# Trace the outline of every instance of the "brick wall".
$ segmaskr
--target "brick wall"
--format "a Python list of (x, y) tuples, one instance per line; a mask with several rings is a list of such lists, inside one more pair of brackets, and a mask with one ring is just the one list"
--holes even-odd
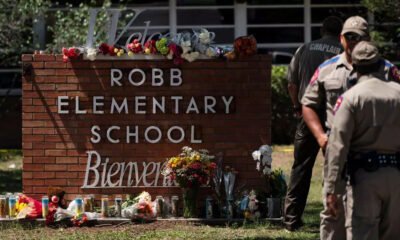
[[(23, 127), (22, 131), (23, 151), (23, 192), (38, 198), (46, 192), (48, 186), (60, 186), (66, 190), (68, 200), (79, 194), (93, 193), (98, 194), (114, 194), (137, 193), (147, 189), (153, 196), (158, 194), (165, 195), (180, 193), (178, 188), (144, 187), (135, 187), (82, 189), (89, 150), (96, 150), (101, 156), (110, 158), (110, 163), (127, 161), (144, 162), (159, 162), (179, 153), (182, 146), (189, 145), (197, 149), (202, 148), (209, 149), (211, 153), (223, 152), (225, 165), (234, 166), (239, 172), (236, 186), (245, 183), (250, 187), (264, 186), (262, 179), (255, 169), (255, 163), (252, 159), (251, 152), (263, 144), (270, 144), (271, 95), (270, 84), (271, 60), (269, 56), (260, 55), (244, 60), (228, 62), (221, 60), (199, 60), (192, 63), (185, 63), (178, 67), (182, 73), (183, 82), (181, 86), (172, 87), (167, 84), (157, 87), (150, 85), (151, 68), (159, 68), (164, 70), (166, 76), (171, 68), (178, 68), (169, 60), (98, 60), (93, 62), (81, 60), (64, 63), (61, 55), (23, 55), (24, 74), (23, 79)], [(163, 96), (181, 96), (185, 97), (179, 105), (186, 106), (191, 96), (201, 100), (205, 96), (235, 96), (229, 114), (225, 114), (223, 105), (218, 101), (216, 114), (174, 113), (167, 109), (165, 114), (134, 114), (132, 100), (136, 96), (158, 97)], [(191, 124), (195, 126), (196, 138), (202, 139), (202, 144), (189, 144), (189, 134), (182, 143), (176, 144), (172, 143), (164, 136), (159, 143), (153, 144), (144, 141), (143, 133), (145, 128), (153, 125), (165, 129), (177, 125), (189, 132)], [(129, 114), (111, 114), (107, 112), (111, 97), (122, 100), (125, 96), (129, 103)], [(146, 72), (146, 83), (139, 87), (131, 85), (127, 79), (128, 72), (136, 67)], [(126, 143), (124, 139), (125, 126), (139, 125), (139, 143)], [(92, 114), (92, 96), (105, 96), (105, 114)], [(112, 68), (121, 70), (124, 74), (122, 81), (123, 87), (112, 87), (110, 83), (110, 73)], [(113, 138), (120, 138), (121, 142), (116, 145), (105, 140), (105, 130), (112, 125), (120, 126), (122, 130), (113, 132)], [(58, 114), (57, 96), (70, 96), (69, 106), (62, 108), (69, 110), (70, 114)], [(93, 125), (101, 126), (102, 142), (95, 144), (89, 140), (93, 136), (90, 130)], [(79, 96), (81, 109), (88, 109), (88, 114), (74, 114), (76, 96)], [(143, 110), (152, 111), (149, 103)], [(166, 105), (174, 105), (167, 98)]]

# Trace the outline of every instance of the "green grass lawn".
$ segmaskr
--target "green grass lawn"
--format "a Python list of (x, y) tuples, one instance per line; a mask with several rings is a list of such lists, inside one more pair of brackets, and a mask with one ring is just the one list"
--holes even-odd
[[(208, 239), (278, 239), (282, 240), (287, 239), (319, 239), (319, 213), (322, 208), (321, 198), (322, 166), (322, 156), (320, 154), (314, 168), (312, 184), (304, 217), (305, 226), (299, 232), (288, 232), (283, 229), (281, 225), (267, 222), (262, 223), (242, 224), (235, 224), (223, 226), (209, 226), (190, 223), (164, 222), (160, 221), (148, 224), (129, 224), (121, 226), (110, 226), (86, 228), (66, 228), (52, 229), (50, 228), (16, 224), (6, 225), (0, 225), (0, 239), (97, 239)], [(0, 161), (0, 192), (9, 192), (20, 191), (21, 187), (21, 160), (16, 157), (4, 161)], [(292, 162), (293, 162), (293, 146), (274, 146), (273, 163), (273, 168), (282, 168), (287, 176), (289, 175)], [(14, 169), (9, 169), (10, 161), (19, 166)]]
[(0, 194), (3, 194), (7, 192), (21, 192), (22, 188), (22, 152), (18, 150), (4, 150), (0, 149)]

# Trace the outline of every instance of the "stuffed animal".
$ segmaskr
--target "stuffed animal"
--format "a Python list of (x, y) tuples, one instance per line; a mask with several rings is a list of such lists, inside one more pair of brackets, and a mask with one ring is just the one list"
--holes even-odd
[(251, 190), (249, 195), (248, 198), (249, 198), (248, 209), (247, 213), (245, 213), (245, 218), (248, 219), (255, 221), (256, 221), (259, 219), (260, 215), (258, 203), (260, 202), (257, 199), (256, 192), (253, 190)]
[(257, 53), (257, 44), (256, 40), (254, 36), (250, 35), (251, 36), (244, 36), (236, 38), (233, 45), (234, 45), (234, 50), (229, 52), (225, 54), (225, 57), (229, 60), (239, 59), (242, 58), (254, 55)]

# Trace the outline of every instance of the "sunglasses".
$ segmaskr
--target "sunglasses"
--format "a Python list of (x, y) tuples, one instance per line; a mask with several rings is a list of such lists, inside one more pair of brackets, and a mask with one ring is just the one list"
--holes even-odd
[(356, 41), (358, 42), (362, 40), (363, 38), (362, 36), (354, 33), (346, 33), (348, 34), (344, 34), (345, 39), (348, 41)]

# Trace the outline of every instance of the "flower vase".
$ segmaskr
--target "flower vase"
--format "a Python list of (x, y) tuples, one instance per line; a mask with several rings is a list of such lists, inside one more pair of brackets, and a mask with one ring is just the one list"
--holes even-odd
[(197, 217), (197, 200), (198, 190), (200, 190), (196, 187), (192, 188), (183, 188), (183, 217), (186, 218), (192, 218)]

